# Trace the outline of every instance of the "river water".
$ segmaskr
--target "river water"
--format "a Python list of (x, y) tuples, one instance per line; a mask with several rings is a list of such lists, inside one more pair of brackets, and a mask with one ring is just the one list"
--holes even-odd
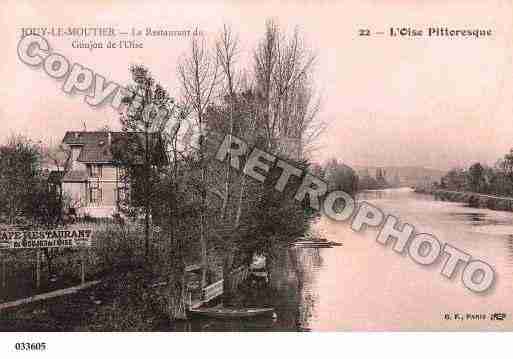
[[(461, 267), (452, 280), (445, 278), (440, 273), (443, 262), (426, 267), (418, 265), (410, 257), (397, 254), (389, 245), (384, 246), (375, 241), (377, 231), (367, 230), (361, 234), (352, 232), (346, 223), (335, 223), (324, 218), (319, 221), (318, 228), (328, 239), (343, 242), (344, 246), (331, 249), (321, 249), (322, 264), (314, 269), (313, 281), (310, 285), (316, 299), (312, 316), (304, 326), (316, 330), (513, 330), (513, 213), (470, 208), (460, 203), (435, 201), (432, 196), (417, 194), (409, 189), (396, 189), (363, 193), (361, 197), (389, 214), (393, 214), (405, 222), (414, 225), (417, 231), (433, 234), (440, 240), (492, 265), (497, 273), (494, 288), (485, 294), (476, 294), (465, 288), (461, 280)], [(506, 319), (502, 321), (489, 319), (492, 313), (506, 313)], [(463, 320), (445, 320), (444, 314), (462, 314)], [(486, 314), (486, 319), (470, 319), (466, 314)]]
[[(513, 213), (470, 208), (460, 203), (435, 201), (432, 196), (414, 193), (410, 188), (366, 192), (360, 195), (359, 200), (365, 200), (380, 208), (386, 214), (393, 214), (402, 221), (414, 225), (416, 231), (433, 234), (443, 243), (448, 243), (467, 253), (492, 265), (496, 273), (496, 280), (493, 288), (484, 294), (476, 294), (467, 289), (461, 281), (461, 265), (451, 280), (440, 274), (444, 258), (430, 266), (421, 266), (406, 255), (397, 254), (390, 245), (384, 246), (375, 241), (377, 231), (368, 229), (360, 233), (353, 232), (347, 223), (337, 223), (322, 217), (314, 227), (321, 235), (332, 241), (341, 242), (344, 246), (325, 249), (291, 249), (275, 260), (272, 272), (273, 288), (278, 295), (271, 300), (279, 317), (271, 321), (210, 322), (192, 330), (279, 330), (346, 331), (363, 330), (367, 331), (394, 330), (416, 331), (425, 330), (513, 330)], [(493, 313), (506, 313), (506, 320), (490, 320)]]

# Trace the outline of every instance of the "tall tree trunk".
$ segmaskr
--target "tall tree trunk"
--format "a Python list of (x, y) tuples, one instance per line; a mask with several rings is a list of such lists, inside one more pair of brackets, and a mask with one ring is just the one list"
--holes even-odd
[(200, 236), (201, 258), (201, 288), (206, 287), (207, 283), (207, 268), (208, 264), (207, 257), (207, 242), (205, 234), (205, 229), (206, 223), (205, 219), (206, 207), (206, 168), (204, 158), (204, 140), (202, 132), (200, 135), (200, 148), (201, 182), (201, 201), (200, 224)]
[(149, 261), (149, 228), (149, 213), (148, 206), (146, 206), (145, 215), (145, 257), (146, 261)]
[[(234, 244), (231, 238), (226, 240), (226, 244), (225, 251), (223, 258), (223, 294), (222, 301), (224, 306), (231, 306), (233, 298), (232, 287), (232, 280), (230, 276), (233, 264), (235, 250), (234, 249)], [(230, 237), (234, 234), (230, 233), (229, 235)]]
[[(172, 258), (171, 262), (169, 278), (169, 291), (168, 295), (169, 311), (169, 316), (172, 321), (186, 319), (186, 307), (188, 304), (188, 297), (187, 299), (188, 292), (186, 288), (187, 284), (185, 278), (185, 266), (183, 252), (183, 243), (181, 235), (177, 236), (173, 226), (171, 230), (172, 234), (172, 242), (170, 258)], [(174, 226), (177, 223), (173, 223)]]
[[(227, 163), (226, 161), (225, 183), (225, 197), (223, 203), (222, 211), (221, 215), (221, 219), (225, 218), (227, 214), (227, 210), (229, 202), (230, 194), (230, 182), (231, 168), (230, 163), (231, 159), (229, 158)], [(229, 133), (230, 139), (233, 134), (233, 120), (232, 105), (230, 105), (230, 128)]]
[(186, 307), (188, 303), (187, 292), (185, 289), (186, 285), (184, 277), (184, 267), (179, 265), (174, 267), (169, 277), (168, 308), (169, 313), (169, 317), (171, 321), (180, 320), (186, 319)]
[(146, 262), (149, 262), (149, 253), (150, 249), (149, 247), (150, 225), (149, 220), (150, 222), (150, 199), (149, 201), (150, 194), (149, 182), (151, 179), (150, 168), (149, 143), (149, 138), (148, 129), (146, 129), (145, 134), (145, 174), (144, 174), (146, 178), (144, 182), (145, 190), (145, 251), (145, 258)]
[(236, 216), (234, 226), (235, 230), (239, 227), (241, 219), (242, 213), (243, 200), (244, 196), (246, 181), (246, 177), (243, 173), (241, 176), (241, 186), (238, 201)]
[(186, 319), (186, 307), (188, 304), (188, 297), (187, 285), (185, 277), (185, 268), (184, 249), (183, 236), (177, 230), (177, 221), (178, 209), (177, 198), (179, 189), (178, 184), (178, 166), (176, 146), (176, 139), (173, 149), (173, 162), (172, 185), (171, 183), (172, 192), (169, 198), (170, 239), (168, 249), (167, 257), (171, 259), (171, 264), (169, 268), (169, 291), (168, 295), (169, 315), (171, 321)]

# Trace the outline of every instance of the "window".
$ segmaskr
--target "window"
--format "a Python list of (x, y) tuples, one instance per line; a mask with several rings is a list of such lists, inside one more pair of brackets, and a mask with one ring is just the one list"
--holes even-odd
[(92, 204), (101, 204), (102, 198), (102, 193), (101, 189), (95, 188), (91, 188), (90, 191), (90, 199)]
[(101, 178), (102, 176), (102, 165), (92, 164), (90, 165), (89, 166), (89, 176), (95, 178)]
[(121, 187), (117, 189), (117, 196), (118, 202), (122, 203), (130, 201), (129, 200), (129, 191), (128, 187)]
[(117, 168), (118, 172), (118, 181), (122, 182), (126, 182), (128, 178), (127, 175), (128, 175), (127, 170), (125, 167), (118, 166)]
[(89, 187), (89, 191), (90, 203), (93, 204), (101, 204), (102, 200), (102, 190), (97, 182), (96, 183), (92, 182)]

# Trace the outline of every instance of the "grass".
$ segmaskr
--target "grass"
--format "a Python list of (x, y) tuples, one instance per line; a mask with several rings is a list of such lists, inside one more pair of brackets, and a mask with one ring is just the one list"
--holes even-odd
[(154, 280), (152, 274), (141, 268), (131, 268), (125, 272), (110, 276), (97, 286), (85, 289), (77, 293), (17, 307), (0, 312), (0, 331), (143, 331), (164, 330), (171, 327), (164, 311), (165, 306), (159, 293), (148, 285)]

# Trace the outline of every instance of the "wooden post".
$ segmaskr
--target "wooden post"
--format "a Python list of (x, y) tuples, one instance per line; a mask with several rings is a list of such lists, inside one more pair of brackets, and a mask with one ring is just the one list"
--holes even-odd
[(6, 263), (5, 256), (2, 255), (1, 258), (1, 270), (2, 284), (2, 288), (6, 288)]
[(85, 284), (85, 257), (84, 252), (85, 252), (82, 248), (81, 250), (81, 283), (82, 285)]
[(39, 290), (40, 287), (41, 277), (41, 259), (40, 254), (41, 250), (37, 248), (36, 253), (36, 286)]

